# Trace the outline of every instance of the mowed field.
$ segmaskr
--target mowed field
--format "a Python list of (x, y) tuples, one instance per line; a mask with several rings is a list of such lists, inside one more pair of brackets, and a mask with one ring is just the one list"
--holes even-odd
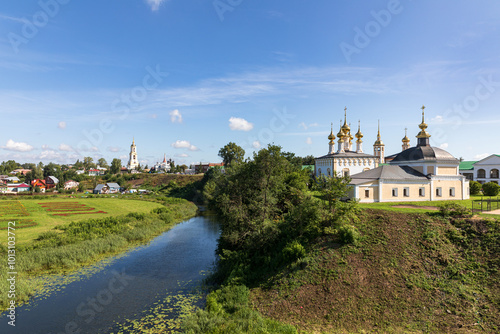
[(7, 245), (7, 227), (9, 222), (16, 222), (15, 231), (17, 244), (21, 244), (35, 239), (42, 233), (51, 230), (56, 226), (69, 223), (73, 221), (77, 221), (123, 215), (131, 212), (146, 213), (157, 207), (163, 207), (158, 203), (130, 199), (108, 198), (52, 198), (39, 200), (34, 199), (12, 200), (4, 200), (0, 201), (0, 244)]

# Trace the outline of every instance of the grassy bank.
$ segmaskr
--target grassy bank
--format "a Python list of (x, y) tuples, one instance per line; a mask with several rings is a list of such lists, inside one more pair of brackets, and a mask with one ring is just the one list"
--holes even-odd
[[(61, 222), (52, 225), (53, 227), (41, 233), (35, 238), (24, 238), (24, 242), (16, 246), (16, 269), (18, 273), (16, 287), (16, 303), (24, 303), (34, 294), (43, 288), (44, 281), (36, 278), (43, 275), (67, 273), (86, 265), (94, 263), (104, 258), (122, 252), (135, 245), (146, 242), (179, 222), (195, 215), (198, 208), (192, 203), (182, 199), (166, 198), (158, 198), (149, 202), (123, 200), (127, 210), (119, 209), (128, 213), (120, 215), (109, 215), (102, 218), (78, 219), (71, 222)], [(0, 272), (0, 306), (3, 311), (6, 307), (8, 288), (5, 271)], [(104, 199), (91, 203), (94, 207), (100, 204), (109, 211), (108, 203)], [(30, 233), (28, 228), (16, 231), (16, 237), (22, 238), (22, 233)], [(2, 244), (0, 251), (0, 255), (6, 259), (7, 248)], [(129, 212), (140, 207), (140, 212)], [(115, 199), (109, 199), (114, 203), (118, 203)]]

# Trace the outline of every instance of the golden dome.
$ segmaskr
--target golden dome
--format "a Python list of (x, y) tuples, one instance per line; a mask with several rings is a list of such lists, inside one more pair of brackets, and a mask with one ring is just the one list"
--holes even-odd
[(335, 139), (335, 135), (333, 133), (333, 122), (331, 128), (331, 132), (328, 137), (328, 138), (330, 141), (330, 143), (333, 143)]
[(385, 146), (381, 139), (380, 130), (380, 121), (378, 124), (378, 128), (377, 139), (374, 144), (374, 146)]
[[(345, 137), (345, 134), (342, 128), (342, 127), (341, 125), (338, 134), (337, 132), (337, 136), (340, 140), (341, 139)], [(341, 123), (343, 121), (340, 121), (340, 125)]]
[(363, 139), (363, 135), (361, 131), (360, 130), (360, 121), (358, 121), (358, 131), (355, 135), (355, 136), (359, 141), (362, 137)]
[(429, 126), (425, 123), (424, 118), (424, 112), (425, 106), (422, 106), (422, 122), (419, 126), (419, 127), (421, 130), (416, 137), (419, 138), (430, 138), (431, 136), (430, 134), (426, 132), (426, 128)]

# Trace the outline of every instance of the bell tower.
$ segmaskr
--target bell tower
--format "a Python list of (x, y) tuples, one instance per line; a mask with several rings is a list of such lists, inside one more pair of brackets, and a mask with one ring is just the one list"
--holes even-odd
[(132, 170), (132, 169), (136, 169), (139, 165), (136, 148), (135, 141), (135, 139), (133, 139), (133, 140), (130, 151), (129, 157), (129, 161), (127, 165), (127, 169)]

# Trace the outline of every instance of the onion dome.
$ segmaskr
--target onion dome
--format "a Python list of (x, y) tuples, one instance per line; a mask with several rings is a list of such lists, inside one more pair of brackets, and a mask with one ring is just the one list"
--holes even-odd
[(380, 123), (378, 123), (378, 128), (377, 139), (374, 144), (374, 146), (385, 146), (381, 139), (380, 130)]
[(360, 121), (358, 121), (358, 131), (355, 135), (355, 136), (358, 140), (362, 140), (360, 139), (363, 138), (363, 135), (361, 131), (360, 130)]
[[(337, 132), (337, 136), (339, 139), (343, 139), (345, 137), (345, 133), (344, 133), (341, 125), (338, 134)], [(341, 123), (343, 121), (340, 121), (340, 125)]]
[(329, 136), (328, 137), (329, 140), (331, 144), (333, 144), (336, 137), (333, 133), (333, 124), (332, 122), (331, 128), (331, 132)]
[(405, 127), (405, 135), (402, 140), (403, 143), (409, 143), (410, 141), (410, 140), (407, 136), (407, 130)]
[(419, 138), (430, 138), (431, 136), (426, 130), (426, 128), (429, 126), (425, 123), (424, 118), (424, 112), (425, 106), (422, 106), (422, 122), (419, 126), (419, 127), (421, 130), (416, 137)]

